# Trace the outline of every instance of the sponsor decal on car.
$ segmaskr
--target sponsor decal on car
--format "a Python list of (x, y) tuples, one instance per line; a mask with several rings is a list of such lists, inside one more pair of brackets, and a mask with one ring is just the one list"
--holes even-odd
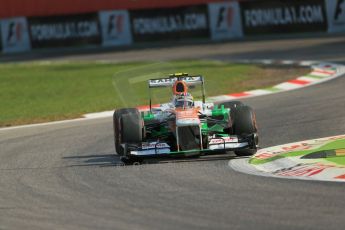
[(161, 143), (153, 142), (151, 143), (144, 143), (142, 144), (142, 148), (143, 150), (148, 149), (163, 148), (170, 148), (170, 146), (166, 143)]
[[(169, 78), (153, 79), (149, 80), (149, 86), (152, 87), (169, 86), (173, 85), (176, 80), (177, 82), (177, 78), (175, 77), (171, 77), (173, 78)], [(187, 76), (185, 77), (181, 77), (178, 79), (185, 81), (187, 84), (200, 83), (202, 82), (202, 77), (200, 76)]]
[(198, 109), (192, 108), (194, 109), (176, 109), (176, 125), (179, 126), (191, 125), (195, 126), (199, 126), (200, 124), (200, 120), (198, 114)]
[(214, 139), (211, 139), (209, 143), (210, 145), (215, 144), (230, 143), (236, 143), (238, 142), (238, 138), (236, 137), (218, 137)]
[(147, 156), (161, 154), (166, 154), (170, 153), (170, 146), (166, 143), (150, 142), (152, 143), (142, 143), (142, 145), (141, 149), (135, 150), (130, 152), (130, 154), (138, 156)]

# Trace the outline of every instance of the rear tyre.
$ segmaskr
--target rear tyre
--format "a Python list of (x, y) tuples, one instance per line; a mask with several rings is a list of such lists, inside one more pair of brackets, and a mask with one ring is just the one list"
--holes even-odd
[(249, 143), (250, 145), (248, 149), (243, 149), (234, 151), (236, 155), (241, 156), (250, 156), (256, 153), (257, 149), (256, 147), (258, 143), (257, 129), (256, 120), (255, 114), (252, 108), (248, 106), (240, 106), (235, 109), (234, 114), (234, 133), (239, 136), (242, 137), (246, 137), (250, 139)]
[(113, 117), (114, 131), (114, 135), (115, 149), (118, 155), (122, 156), (126, 154), (125, 151), (121, 145), (123, 143), (132, 143), (134, 144), (143, 142), (142, 141), (143, 125), (140, 113), (137, 108), (129, 108), (125, 109), (120, 109), (115, 111)]

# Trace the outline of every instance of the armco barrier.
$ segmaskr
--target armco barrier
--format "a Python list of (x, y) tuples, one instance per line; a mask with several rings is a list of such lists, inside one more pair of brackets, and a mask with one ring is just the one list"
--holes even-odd
[[(66, 15), (6, 18), (0, 20), (2, 51), (6, 53), (27, 51), (31, 49), (90, 45), (117, 46), (130, 45), (134, 43), (194, 39), (229, 40), (246, 36), (267, 35), (287, 33), (323, 32), (327, 33), (345, 32), (345, 0), (296, 0), (284, 1), (280, 0), (226, 1), (201, 0), (171, 1), (164, 1), (164, 4), (157, 1), (151, 2), (154, 9), (142, 6), (149, 6), (149, 0), (144, 0), (136, 7), (130, 4), (130, 9), (109, 10), (96, 13), (89, 13)], [(118, 7), (125, 2), (120, 1)]]

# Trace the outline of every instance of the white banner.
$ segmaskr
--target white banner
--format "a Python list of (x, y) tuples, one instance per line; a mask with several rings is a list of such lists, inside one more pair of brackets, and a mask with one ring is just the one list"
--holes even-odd
[(132, 42), (132, 38), (131, 34), (129, 16), (128, 11), (124, 10), (118, 10), (114, 11), (103, 11), (99, 13), (100, 20), (102, 33), (102, 40), (103, 38), (102, 46), (107, 46), (130, 45)]
[(220, 3), (212, 3), (208, 4), (211, 35), (212, 40), (224, 40), (234, 38), (238, 38), (243, 37), (242, 25), (239, 5), (238, 2), (224, 2)]
[(324, 2), (326, 2), (327, 6), (328, 27), (328, 31), (329, 33), (340, 32), (345, 32), (345, 0), (328, 0)]
[(30, 40), (28, 31), (28, 27), (26, 18), (22, 17), (19, 17), (15, 18), (10, 18), (1, 20), (1, 36), (3, 51), (4, 53), (17, 52), (27, 51), (31, 49)]

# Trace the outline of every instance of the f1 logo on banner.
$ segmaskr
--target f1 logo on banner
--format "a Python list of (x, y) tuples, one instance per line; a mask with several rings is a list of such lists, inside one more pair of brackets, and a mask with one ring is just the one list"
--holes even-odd
[(344, 26), (345, 22), (345, 0), (338, 0), (336, 6), (334, 16), (334, 23), (337, 24), (343, 24)]
[(241, 21), (240, 12), (239, 6), (237, 2), (233, 2), (229, 3), (224, 2), (222, 3), (212, 3), (208, 5), (210, 18), (210, 27), (212, 40), (223, 40), (231, 38), (238, 38), (243, 36)]
[(107, 35), (109, 35), (111, 37), (116, 38), (120, 36), (123, 31), (124, 24), (124, 15), (117, 15), (111, 14), (108, 19), (107, 30)]
[(216, 28), (219, 30), (225, 30), (229, 28), (231, 28), (233, 20), (233, 8), (229, 7), (220, 7), (218, 12), (217, 19), (217, 23)]
[(22, 40), (22, 27), (23, 27), (22, 23), (11, 21), (8, 25), (7, 35), (6, 38), (6, 42), (11, 45), (13, 45)]
[(345, 0), (327, 0), (326, 2), (327, 6), (328, 24), (328, 32), (332, 33), (335, 32), (344, 32), (345, 30)]
[(101, 25), (103, 42), (102, 41), (103, 46), (129, 45), (132, 43), (132, 38), (130, 28), (129, 16), (127, 11), (123, 10), (117, 11), (106, 11), (100, 12), (99, 16)]
[(13, 18), (1, 20), (1, 36), (3, 46), (3, 50), (5, 53), (14, 52), (19, 52), (26, 51), (30, 50), (31, 46), (30, 45), (30, 41), (28, 32), (28, 28), (26, 19), (24, 17), (21, 17), (17, 18)]

